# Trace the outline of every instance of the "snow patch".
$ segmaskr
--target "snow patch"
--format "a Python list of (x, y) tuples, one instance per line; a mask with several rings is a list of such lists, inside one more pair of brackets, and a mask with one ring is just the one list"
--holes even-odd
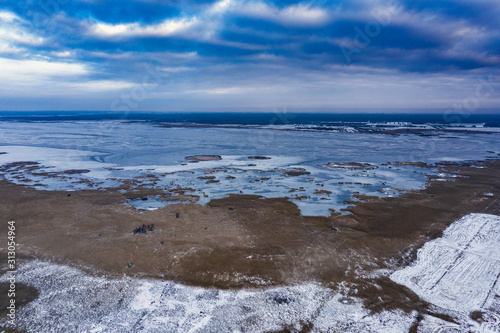
[(486, 311), (493, 307), (497, 313), (499, 309), (496, 298), (500, 274), (500, 216), (481, 214), (469, 214), (448, 227), (441, 238), (426, 243), (418, 252), (416, 261), (413, 265), (392, 274), (390, 278), (397, 283), (407, 286), (425, 300), (440, 307), (464, 313), (469, 313), (473, 311)]

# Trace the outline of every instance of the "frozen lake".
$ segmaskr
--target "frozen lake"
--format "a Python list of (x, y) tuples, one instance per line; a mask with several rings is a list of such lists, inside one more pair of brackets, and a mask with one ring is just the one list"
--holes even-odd
[[(0, 165), (26, 161), (40, 163), (29, 170), (14, 164), (3, 170), (8, 180), (51, 190), (72, 190), (120, 186), (127, 180), (134, 179), (134, 186), (153, 187), (162, 189), (183, 188), (188, 189), (186, 193), (199, 197), (198, 203), (205, 204), (211, 199), (224, 197), (228, 193), (256, 194), (268, 197), (287, 197), (299, 207), (304, 215), (329, 215), (332, 210), (339, 211), (348, 206), (344, 200), (355, 200), (354, 195), (395, 196), (406, 190), (423, 188), (429, 174), (444, 179), (449, 175), (440, 174), (434, 164), (443, 161), (461, 162), (498, 158), (500, 151), (500, 133), (434, 133), (423, 136), (414, 134), (397, 135), (295, 131), (255, 128), (220, 128), (162, 127), (149, 123), (130, 123), (115, 121), (16, 122), (4, 121), (0, 123)], [(196, 162), (184, 159), (192, 155), (218, 155), (222, 159)], [(435, 166), (426, 168), (404, 162), (422, 162)]]

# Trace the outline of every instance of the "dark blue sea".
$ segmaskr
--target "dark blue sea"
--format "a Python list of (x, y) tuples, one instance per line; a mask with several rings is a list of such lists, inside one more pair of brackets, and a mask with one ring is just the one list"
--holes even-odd
[(337, 124), (345, 125), (369, 122), (373, 123), (396, 122), (403, 122), (415, 124), (455, 124), (460, 123), (467, 124), (484, 123), (484, 127), (500, 127), (500, 114), (475, 114), (457, 113), (435, 114), (412, 114), (404, 113), (398, 114), (380, 113), (376, 114), (362, 113), (343, 114), (325, 113), (287, 113), (283, 112), (269, 113), (243, 113), (239, 112), (227, 113), (195, 113), (128, 112), (127, 113), (113, 112), (59, 111), (14, 112), (2, 111), (0, 115), (0, 121), (91, 121), (114, 120), (194, 124), (219, 125), (264, 125)]

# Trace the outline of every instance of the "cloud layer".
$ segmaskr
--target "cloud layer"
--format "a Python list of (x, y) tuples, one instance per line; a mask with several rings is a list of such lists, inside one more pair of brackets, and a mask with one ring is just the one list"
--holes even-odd
[[(195, 1), (122, 0), (92, 1), (43, 0), (36, 2), (18, 2), (7, 0), (0, 6), (0, 110), (30, 109), (111, 110), (117, 99), (132, 98), (135, 110), (181, 111), (253, 110), (271, 111), (274, 106), (300, 111), (314, 110), (329, 111), (363, 109), (448, 108), (473, 94), (481, 79), (492, 75), (500, 81), (500, 2), (493, 0), (400, 1), (396, 0), (313, 1), (249, 1), (245, 0)], [(479, 104), (482, 109), (500, 107), (500, 88)]]

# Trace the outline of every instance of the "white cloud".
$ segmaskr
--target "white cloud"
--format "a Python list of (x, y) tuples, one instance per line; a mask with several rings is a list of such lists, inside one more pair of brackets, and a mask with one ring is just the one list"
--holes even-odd
[(219, 13), (223, 13), (229, 9), (234, 2), (231, 0), (222, 0), (220, 1), (215, 3), (209, 10), (210, 13), (219, 14)]
[(4, 42), (0, 41), (0, 54), (15, 54), (20, 53), (26, 49), (16, 47)]
[(204, 93), (211, 94), (220, 95), (235, 94), (239, 94), (245, 92), (243, 91), (248, 91), (248, 89), (246, 89), (238, 87), (231, 87), (229, 88), (220, 88), (210, 89), (203, 91)]
[(156, 24), (144, 24), (136, 22), (121, 24), (114, 24), (103, 22), (89, 22), (87, 33), (96, 37), (106, 39), (122, 39), (138, 37), (164, 37), (177, 36), (192, 39), (198, 39), (214, 41), (219, 41), (215, 36), (222, 23), (221, 16), (231, 12), (239, 15), (273, 21), (286, 26), (315, 27), (324, 25), (330, 21), (329, 12), (324, 9), (306, 4), (296, 4), (281, 9), (262, 2), (238, 2), (234, 0), (220, 0), (196, 15), (184, 18), (168, 19)]
[(64, 94), (68, 92), (68, 88), (67, 83), (88, 73), (88, 69), (82, 64), (59, 62), (51, 62), (39, 60), (20, 60), (0, 58), (0, 73), (2, 73), (2, 79), (0, 82), (0, 87), (1, 95), (6, 96), (22, 96), (27, 95), (32, 96), (36, 96), (52, 94)]
[(26, 27), (26, 23), (18, 16), (12, 12), (4, 11), (0, 11), (0, 53), (19, 53), (25, 50), (23, 46), (27, 45), (34, 46), (42, 45), (45, 41), (44, 38), (31, 34)]
[(288, 26), (314, 27), (326, 25), (331, 19), (329, 13), (324, 9), (306, 4), (299, 4), (293, 5), (280, 9), (269, 5), (263, 2), (247, 2), (235, 8), (235, 11), (244, 16), (264, 19), (276, 22)]
[(82, 82), (69, 83), (68, 86), (76, 89), (80, 91), (83, 90), (89, 92), (103, 92), (117, 90), (128, 89), (132, 88), (137, 85), (131, 82), (123, 81), (101, 80), (96, 80), (92, 81)]
[(120, 38), (143, 37), (165, 37), (184, 34), (188, 32), (199, 24), (198, 18), (194, 17), (189, 19), (169, 20), (165, 20), (160, 23), (152, 25), (142, 25), (138, 23), (118, 24), (111, 24), (100, 22), (93, 23), (89, 26), (88, 31), (89, 34), (102, 38)]
[(5, 78), (11, 80), (18, 81), (26, 79), (31, 80), (52, 78), (55, 77), (64, 77), (88, 74), (88, 70), (85, 65), (76, 63), (53, 62), (34, 60), (21, 60), (0, 58), (0, 71), (5, 82)]
[(15, 14), (11, 12), (5, 11), (0, 11), (0, 21), (6, 22), (7, 23), (11, 23), (16, 20), (19, 20), (19, 17)]
[(63, 51), (59, 52), (52, 52), (51, 54), (57, 57), (61, 57), (66, 58), (75, 56), (74, 55), (74, 53), (69, 51)]
[[(148, 62), (155, 60), (172, 64), (173, 63), (177, 64), (177, 63), (181, 62), (194, 60), (198, 58), (197, 52), (172, 52), (165, 51), (161, 52), (141, 52), (140, 54), (144, 59), (148, 59)], [(87, 57), (92, 57), (105, 59), (120, 60), (137, 60), (138, 53), (134, 52), (128, 52), (110, 53), (102, 51), (88, 51), (83, 53)]]
[(314, 26), (323, 25), (329, 20), (329, 16), (325, 10), (317, 8), (312, 8), (306, 5), (299, 4), (299, 5), (290, 6), (280, 11), (279, 17), (284, 23), (289, 24), (295, 25)]
[(16, 29), (16, 27), (9, 27), (3, 26), (0, 22), (0, 40), (12, 43), (30, 45), (37, 46), (35, 45), (40, 45), (43, 43), (44, 39), (40, 37), (34, 36), (20, 29)]
[(370, 15), (363, 19), (374, 20), (384, 25), (391, 24), (410, 27), (416, 31), (427, 33), (430, 35), (441, 36), (446, 39), (455, 38), (456, 40), (471, 39), (478, 40), (486, 37), (487, 31), (483, 28), (465, 20), (456, 18), (452, 19), (441, 15), (439, 13), (426, 11), (419, 12), (407, 10), (402, 6), (379, 6), (370, 11)]
[[(57, 62), (53, 62), (38, 60), (20, 60), (0, 58), (0, 72), (3, 80), (0, 83), (0, 90), (9, 95), (28, 94), (31, 96), (51, 96), (55, 95), (64, 96), (77, 96), (88, 93), (104, 93), (112, 91), (120, 91), (133, 88), (141, 84), (123, 80), (88, 80), (89, 75), (93, 73), (90, 68), (84, 64), (79, 63)], [(149, 84), (142, 84), (143, 87)]]
[(194, 71), (196, 69), (189, 67), (184, 66), (181, 66), (177, 67), (163, 67), (158, 70), (169, 73), (174, 73), (190, 71)]
[(221, 16), (235, 6), (234, 0), (220, 0), (196, 15), (184, 18), (166, 19), (159, 23), (155, 24), (142, 24), (137, 22), (122, 24), (113, 24), (102, 22), (93, 22), (89, 24), (88, 30), (88, 34), (105, 39), (122, 39), (138, 37), (167, 37), (174, 36), (192, 39), (197, 39), (210, 40), (214, 38), (215, 33), (220, 26), (221, 22)]
[(53, 62), (38, 60), (20, 60), (0, 58), (0, 73), (2, 73), (2, 79), (0, 82), (0, 96), (19, 96), (28, 95), (32, 97), (41, 96), (79, 96), (90, 93), (94, 94), (131, 89), (140, 84), (123, 80), (88, 80), (90, 74), (92, 74), (91, 68), (86, 65), (81, 63)]

